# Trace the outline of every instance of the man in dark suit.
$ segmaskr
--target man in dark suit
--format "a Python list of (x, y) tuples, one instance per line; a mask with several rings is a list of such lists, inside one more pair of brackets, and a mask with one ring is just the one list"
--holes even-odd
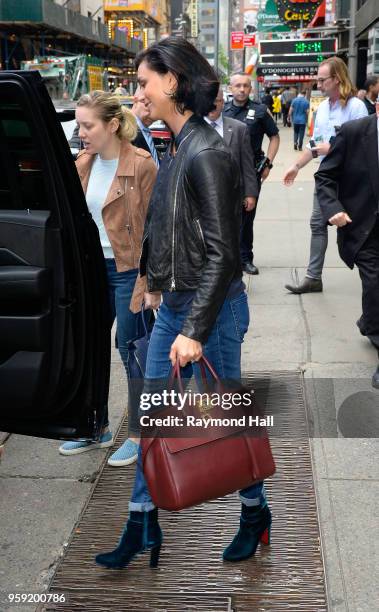
[[(254, 154), (251, 145), (249, 132), (247, 126), (240, 121), (224, 116), (222, 112), (224, 105), (223, 93), (220, 87), (215, 103), (216, 108), (205, 119), (219, 134), (223, 139), (229, 148), (234, 159), (240, 169), (241, 185), (241, 192), (243, 195), (243, 201), (241, 235), (243, 234), (244, 223), (246, 216), (254, 210), (259, 193), (259, 186), (255, 168)], [(250, 274), (253, 273), (253, 264), (248, 261), (244, 255), (241, 247), (241, 258), (244, 271)]]
[[(362, 283), (362, 315), (357, 323), (360, 332), (368, 337), (379, 353), (379, 165), (378, 144), (379, 110), (376, 114), (343, 124), (336, 137), (328, 154), (322, 162), (318, 171), (315, 175), (317, 195), (325, 221), (337, 227), (337, 239), (340, 256), (350, 268), (358, 267)], [(373, 376), (372, 383), (375, 388), (379, 388), (379, 365)]]
[(364, 88), (366, 92), (366, 96), (362, 99), (367, 109), (369, 115), (376, 113), (375, 106), (376, 100), (379, 94), (379, 75), (370, 75), (366, 80), (364, 84)]
[[(236, 73), (231, 75), (229, 88), (233, 96), (232, 100), (225, 105), (223, 115), (240, 121), (246, 125), (249, 131), (251, 145), (254, 154), (259, 182), (259, 186), (268, 177), (278, 150), (280, 141), (278, 128), (267, 106), (251, 98), (252, 86), (251, 76), (244, 73)], [(253, 241), (254, 237), (254, 223), (257, 207), (256, 205), (253, 210), (244, 215), (241, 236), (241, 255), (245, 271), (251, 274), (259, 274), (259, 270), (254, 263)], [(263, 141), (265, 134), (269, 141), (266, 156), (262, 148)]]

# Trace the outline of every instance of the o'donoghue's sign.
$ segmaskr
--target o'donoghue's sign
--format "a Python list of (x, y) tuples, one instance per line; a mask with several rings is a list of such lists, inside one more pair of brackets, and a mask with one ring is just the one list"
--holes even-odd
[(280, 77), (283, 76), (292, 76), (295, 78), (300, 75), (315, 76), (318, 70), (318, 65), (302, 65), (298, 66), (294, 65), (279, 65), (275, 66), (261, 66), (257, 68), (257, 77), (276, 76)]
[(261, 66), (257, 68), (257, 76), (274, 75), (293, 75), (295, 76), (301, 74), (316, 75), (318, 70), (318, 66), (309, 66), (305, 65), (299, 66), (294, 66), (292, 65), (286, 66), (280, 65), (282, 66)]

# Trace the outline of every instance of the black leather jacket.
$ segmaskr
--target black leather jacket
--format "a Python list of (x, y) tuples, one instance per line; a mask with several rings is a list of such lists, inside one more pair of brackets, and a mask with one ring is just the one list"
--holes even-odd
[(192, 116), (185, 124), (176, 140), (176, 155), (171, 159), (165, 198), (159, 197), (159, 190), (153, 192), (146, 220), (140, 266), (141, 276), (147, 274), (148, 291), (177, 291), (196, 290), (189, 314), (182, 328), (183, 335), (205, 343), (226, 296), (231, 281), (242, 275), (239, 250), (239, 238), (241, 207), (239, 171), (221, 137), (201, 118)]

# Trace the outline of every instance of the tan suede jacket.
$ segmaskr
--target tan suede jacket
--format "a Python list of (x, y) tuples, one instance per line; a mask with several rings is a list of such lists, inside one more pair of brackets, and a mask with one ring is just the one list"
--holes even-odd
[[(142, 237), (147, 209), (157, 173), (157, 168), (150, 154), (143, 149), (134, 147), (130, 142), (123, 140), (121, 146), (119, 162), (115, 175), (102, 209), (103, 222), (113, 250), (117, 271), (121, 272), (138, 268), (141, 251)], [(86, 193), (92, 166), (95, 156), (82, 150), (77, 157), (76, 164), (84, 193)], [(141, 308), (145, 286), (145, 281), (138, 276), (131, 302), (130, 309), (134, 312), (138, 312)]]

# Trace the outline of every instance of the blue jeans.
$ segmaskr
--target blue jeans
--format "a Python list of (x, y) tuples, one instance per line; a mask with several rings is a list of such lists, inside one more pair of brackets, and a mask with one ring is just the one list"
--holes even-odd
[(304, 124), (298, 124), (294, 123), (294, 144), (301, 148), (303, 147), (303, 143), (306, 125)]
[[(126, 371), (128, 373), (128, 343), (143, 334), (140, 312), (136, 314), (130, 311), (129, 307), (135, 284), (138, 273), (138, 268), (123, 272), (117, 272), (115, 261), (114, 259), (106, 259), (106, 265), (111, 317), (110, 326), (110, 330), (115, 319), (117, 327), (116, 332), (116, 341), (119, 352)], [(108, 407), (104, 419), (104, 426), (108, 426)], [(138, 411), (138, 406), (134, 408)]]
[(306, 276), (313, 279), (321, 279), (326, 252), (328, 244), (328, 227), (322, 215), (316, 192), (314, 192), (312, 213), (310, 221), (311, 233), (310, 257)]
[[(246, 293), (244, 292), (236, 297), (225, 301), (212, 328), (207, 341), (203, 346), (204, 355), (208, 358), (221, 378), (240, 379), (241, 375), (241, 345), (249, 324), (249, 312)], [(148, 353), (145, 380), (167, 379), (171, 369), (171, 363), (169, 359), (170, 348), (177, 336), (181, 331), (185, 320), (189, 312), (189, 308), (183, 311), (175, 311), (162, 304), (158, 312), (151, 338)], [(134, 486), (129, 507), (130, 511), (149, 511), (155, 507), (149, 493), (142, 469), (142, 453), (140, 448)], [(262, 504), (266, 500), (262, 481), (239, 492), (242, 503), (251, 506)], [(189, 377), (193, 366), (186, 366), (183, 377)], [(195, 374), (198, 366), (194, 364)]]

